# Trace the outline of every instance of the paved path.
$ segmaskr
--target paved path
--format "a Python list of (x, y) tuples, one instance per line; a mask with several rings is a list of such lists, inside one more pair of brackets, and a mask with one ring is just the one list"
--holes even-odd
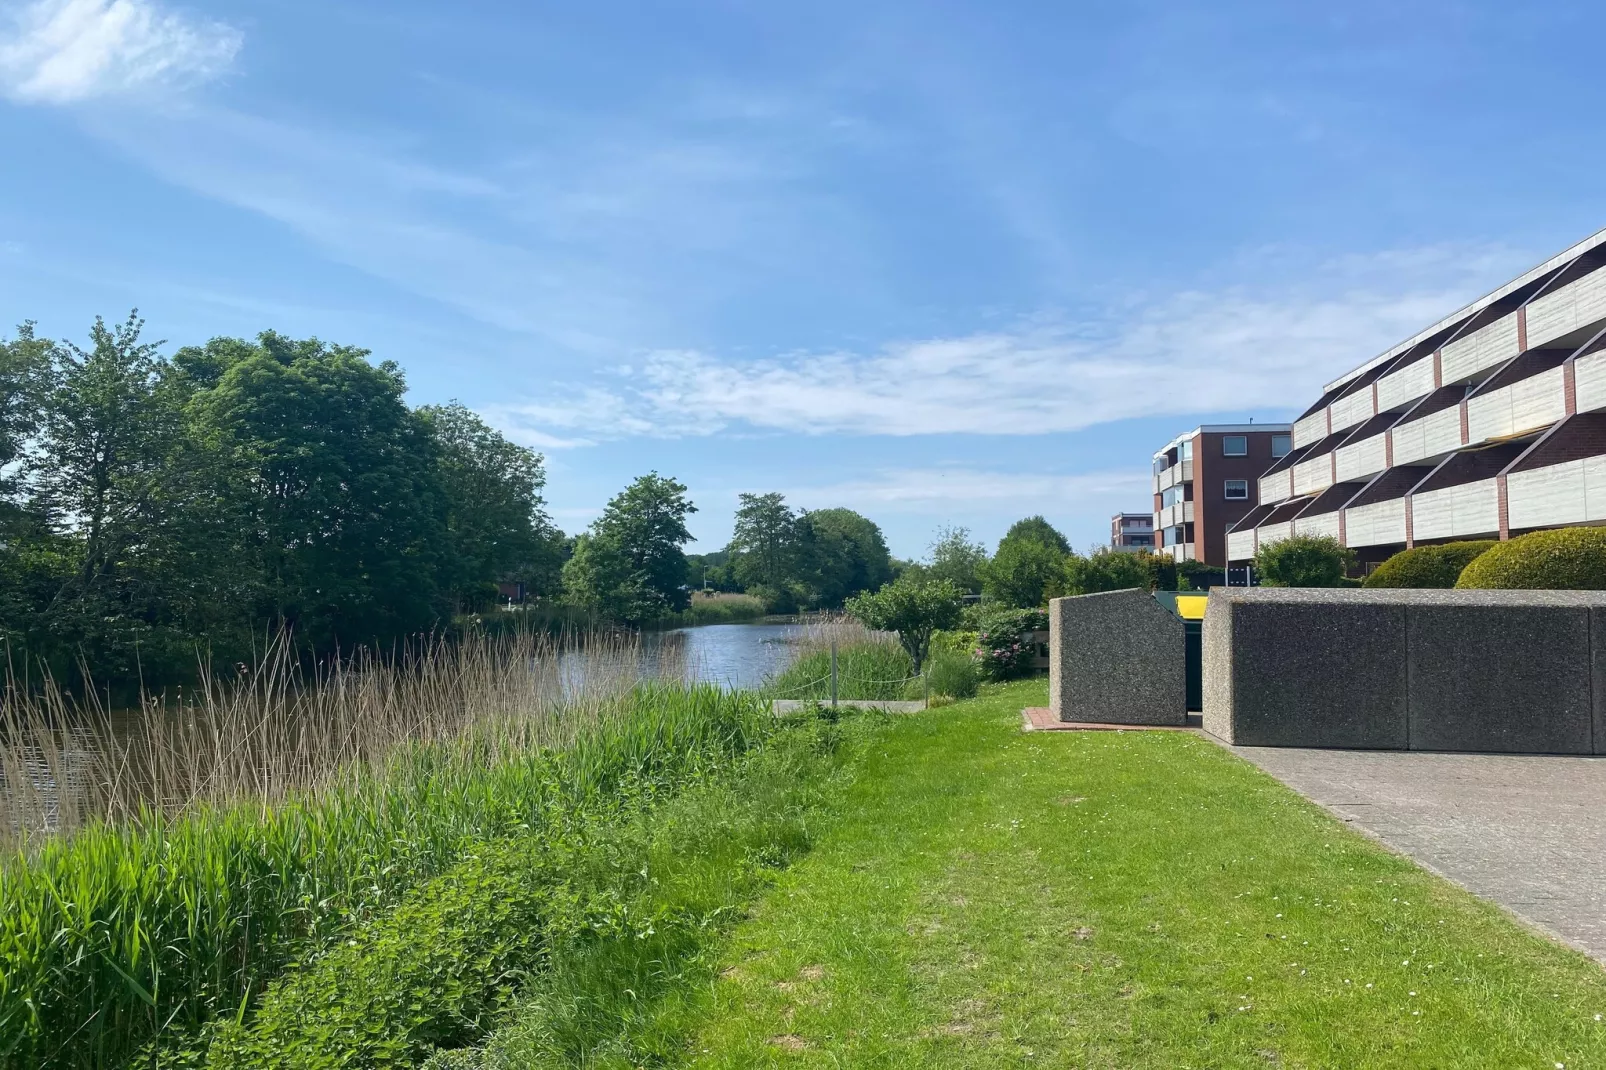
[(1230, 747), (1283, 782), (1430, 869), (1503, 906), (1530, 923), (1606, 963), (1606, 758), (1586, 758)]

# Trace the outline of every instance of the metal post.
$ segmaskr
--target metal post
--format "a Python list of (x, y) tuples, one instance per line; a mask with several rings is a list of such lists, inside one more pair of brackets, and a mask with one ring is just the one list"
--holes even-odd
[(838, 664), (836, 643), (833, 639), (830, 648), (830, 690), (831, 708), (836, 709), (838, 701)]
[(929, 670), (923, 670), (921, 674), (923, 686), (923, 700), (924, 708), (929, 710), (929, 701), (930, 697), (929, 684)]

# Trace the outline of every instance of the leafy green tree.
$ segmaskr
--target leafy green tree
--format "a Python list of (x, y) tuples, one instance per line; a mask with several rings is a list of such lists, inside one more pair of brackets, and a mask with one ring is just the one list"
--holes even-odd
[(1068, 544), (1062, 535), (1040, 516), (1033, 516), (1016, 522), (1003, 537), (993, 557), (982, 572), (983, 592), (990, 600), (1020, 608), (1032, 608), (1042, 605), (1046, 598), (1057, 593), (1062, 584), (1064, 559), (1070, 552)]
[(255, 345), (232, 339), (215, 340), (203, 350), (182, 353), (175, 363), (192, 374), (197, 389), (190, 406), (200, 434), (215, 444), (226, 502), (242, 532), (240, 552), (256, 573), (254, 618), (289, 627), (320, 651), (391, 641), (429, 628), (450, 611), (446, 506), (437, 465), (441, 452), (427, 419), (404, 405), (405, 379), (395, 363), (369, 364), (366, 350), (263, 333)]
[(541, 495), (546, 479), (542, 455), (510, 442), (459, 402), (419, 409), (433, 434), (440, 452), (437, 465), (444, 502), (447, 545), (445, 577), (452, 602), (460, 610), (480, 609), (495, 599), (497, 581), (522, 579), (539, 594), (540, 585), (530, 582), (534, 575), (551, 575), (546, 559), (559, 551), (552, 538), (554, 531)]
[(1295, 535), (1261, 547), (1254, 559), (1254, 569), (1263, 585), (1273, 587), (1329, 588), (1343, 586), (1345, 576), (1354, 563), (1354, 553), (1332, 536)]
[(0, 499), (14, 504), (26, 474), (23, 463), (25, 451), (38, 430), (43, 402), (51, 387), (54, 346), (47, 340), (36, 338), (32, 321), (18, 326), (16, 339), (0, 341)]
[(962, 593), (951, 581), (906, 575), (872, 593), (862, 593), (848, 600), (847, 611), (868, 628), (895, 632), (918, 673), (926, 659), (934, 632), (954, 627), (961, 619)]
[(687, 560), (682, 547), (692, 539), (684, 520), (697, 509), (686, 497), (687, 486), (653, 472), (641, 477), (610, 501), (588, 533), (577, 539), (573, 554), (562, 572), (566, 596), (573, 602), (627, 623), (640, 624), (684, 610), (690, 603)]
[(786, 503), (783, 494), (772, 492), (764, 494), (740, 493), (733, 535), (727, 547), (736, 577), (746, 588), (763, 587), (780, 591), (795, 581), (803, 553), (798, 516)]
[(882, 532), (876, 524), (855, 511), (844, 508), (805, 511), (799, 522), (804, 550), (800, 557), (806, 569), (801, 579), (810, 592), (814, 605), (824, 607), (840, 607), (848, 597), (863, 591), (878, 589), (892, 579), (892, 561)]
[(933, 578), (950, 580), (963, 592), (975, 594), (982, 592), (982, 575), (988, 560), (985, 544), (971, 541), (970, 531), (963, 527), (945, 527), (939, 530), (937, 538), (928, 549), (927, 573)]
[(1052, 547), (1062, 554), (1071, 553), (1070, 545), (1064, 536), (1039, 514), (1016, 521), (1008, 530), (1000, 543), (1028, 540)]

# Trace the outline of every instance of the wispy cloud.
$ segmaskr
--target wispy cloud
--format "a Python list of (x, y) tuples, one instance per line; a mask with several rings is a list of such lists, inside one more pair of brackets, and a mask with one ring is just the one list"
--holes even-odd
[(165, 9), (147, 0), (35, 0), (10, 8), (10, 26), (0, 32), (0, 91), (13, 99), (33, 103), (65, 104), (162, 86), (189, 83), (214, 76), (230, 64), (242, 44), (240, 31), (218, 22), (188, 17)]
[(1144, 494), (1148, 486), (1147, 472), (1140, 469), (1087, 473), (1061, 474), (1017, 469), (1001, 470), (961, 466), (878, 469), (868, 475), (837, 483), (796, 487), (786, 492), (789, 499), (806, 508), (845, 506), (885, 513), (944, 514), (958, 507), (973, 511), (988, 511), (991, 507), (1010, 505), (1041, 508), (1046, 501), (1063, 510), (1073, 510), (1107, 499), (1127, 499)]
[(1132, 300), (1072, 323), (1053, 319), (1014, 329), (892, 344), (871, 352), (836, 352), (740, 361), (698, 351), (658, 351), (607, 381), (573, 384), (546, 397), (498, 407), (491, 414), (506, 426), (600, 439), (639, 436), (686, 437), (743, 429), (811, 434), (908, 435), (947, 433), (1022, 435), (1067, 432), (1128, 418), (1297, 407), (1318, 392), (1321, 383), (1358, 364), (1463, 301), (1511, 266), (1510, 254), (1448, 247), (1351, 257), (1318, 267), (1297, 287), (1184, 292), (1152, 301)]

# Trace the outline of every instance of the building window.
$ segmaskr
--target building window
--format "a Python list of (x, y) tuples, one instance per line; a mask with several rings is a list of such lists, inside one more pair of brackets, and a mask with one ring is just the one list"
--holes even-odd
[(1225, 480), (1224, 489), (1224, 497), (1229, 500), (1246, 500), (1249, 495), (1248, 481), (1241, 479)]
[(1162, 509), (1169, 508), (1175, 504), (1180, 500), (1184, 500), (1183, 489), (1183, 485), (1175, 485), (1162, 492)]
[(1180, 444), (1179, 451), (1179, 457), (1181, 461), (1191, 460), (1193, 455), (1193, 441), (1189, 439)]
[(1228, 456), (1248, 456), (1248, 441), (1246, 436), (1224, 436), (1223, 441), (1223, 455)]
[(1275, 458), (1281, 458), (1291, 451), (1291, 435), (1273, 435), (1271, 440), (1272, 450), (1272, 456)]

